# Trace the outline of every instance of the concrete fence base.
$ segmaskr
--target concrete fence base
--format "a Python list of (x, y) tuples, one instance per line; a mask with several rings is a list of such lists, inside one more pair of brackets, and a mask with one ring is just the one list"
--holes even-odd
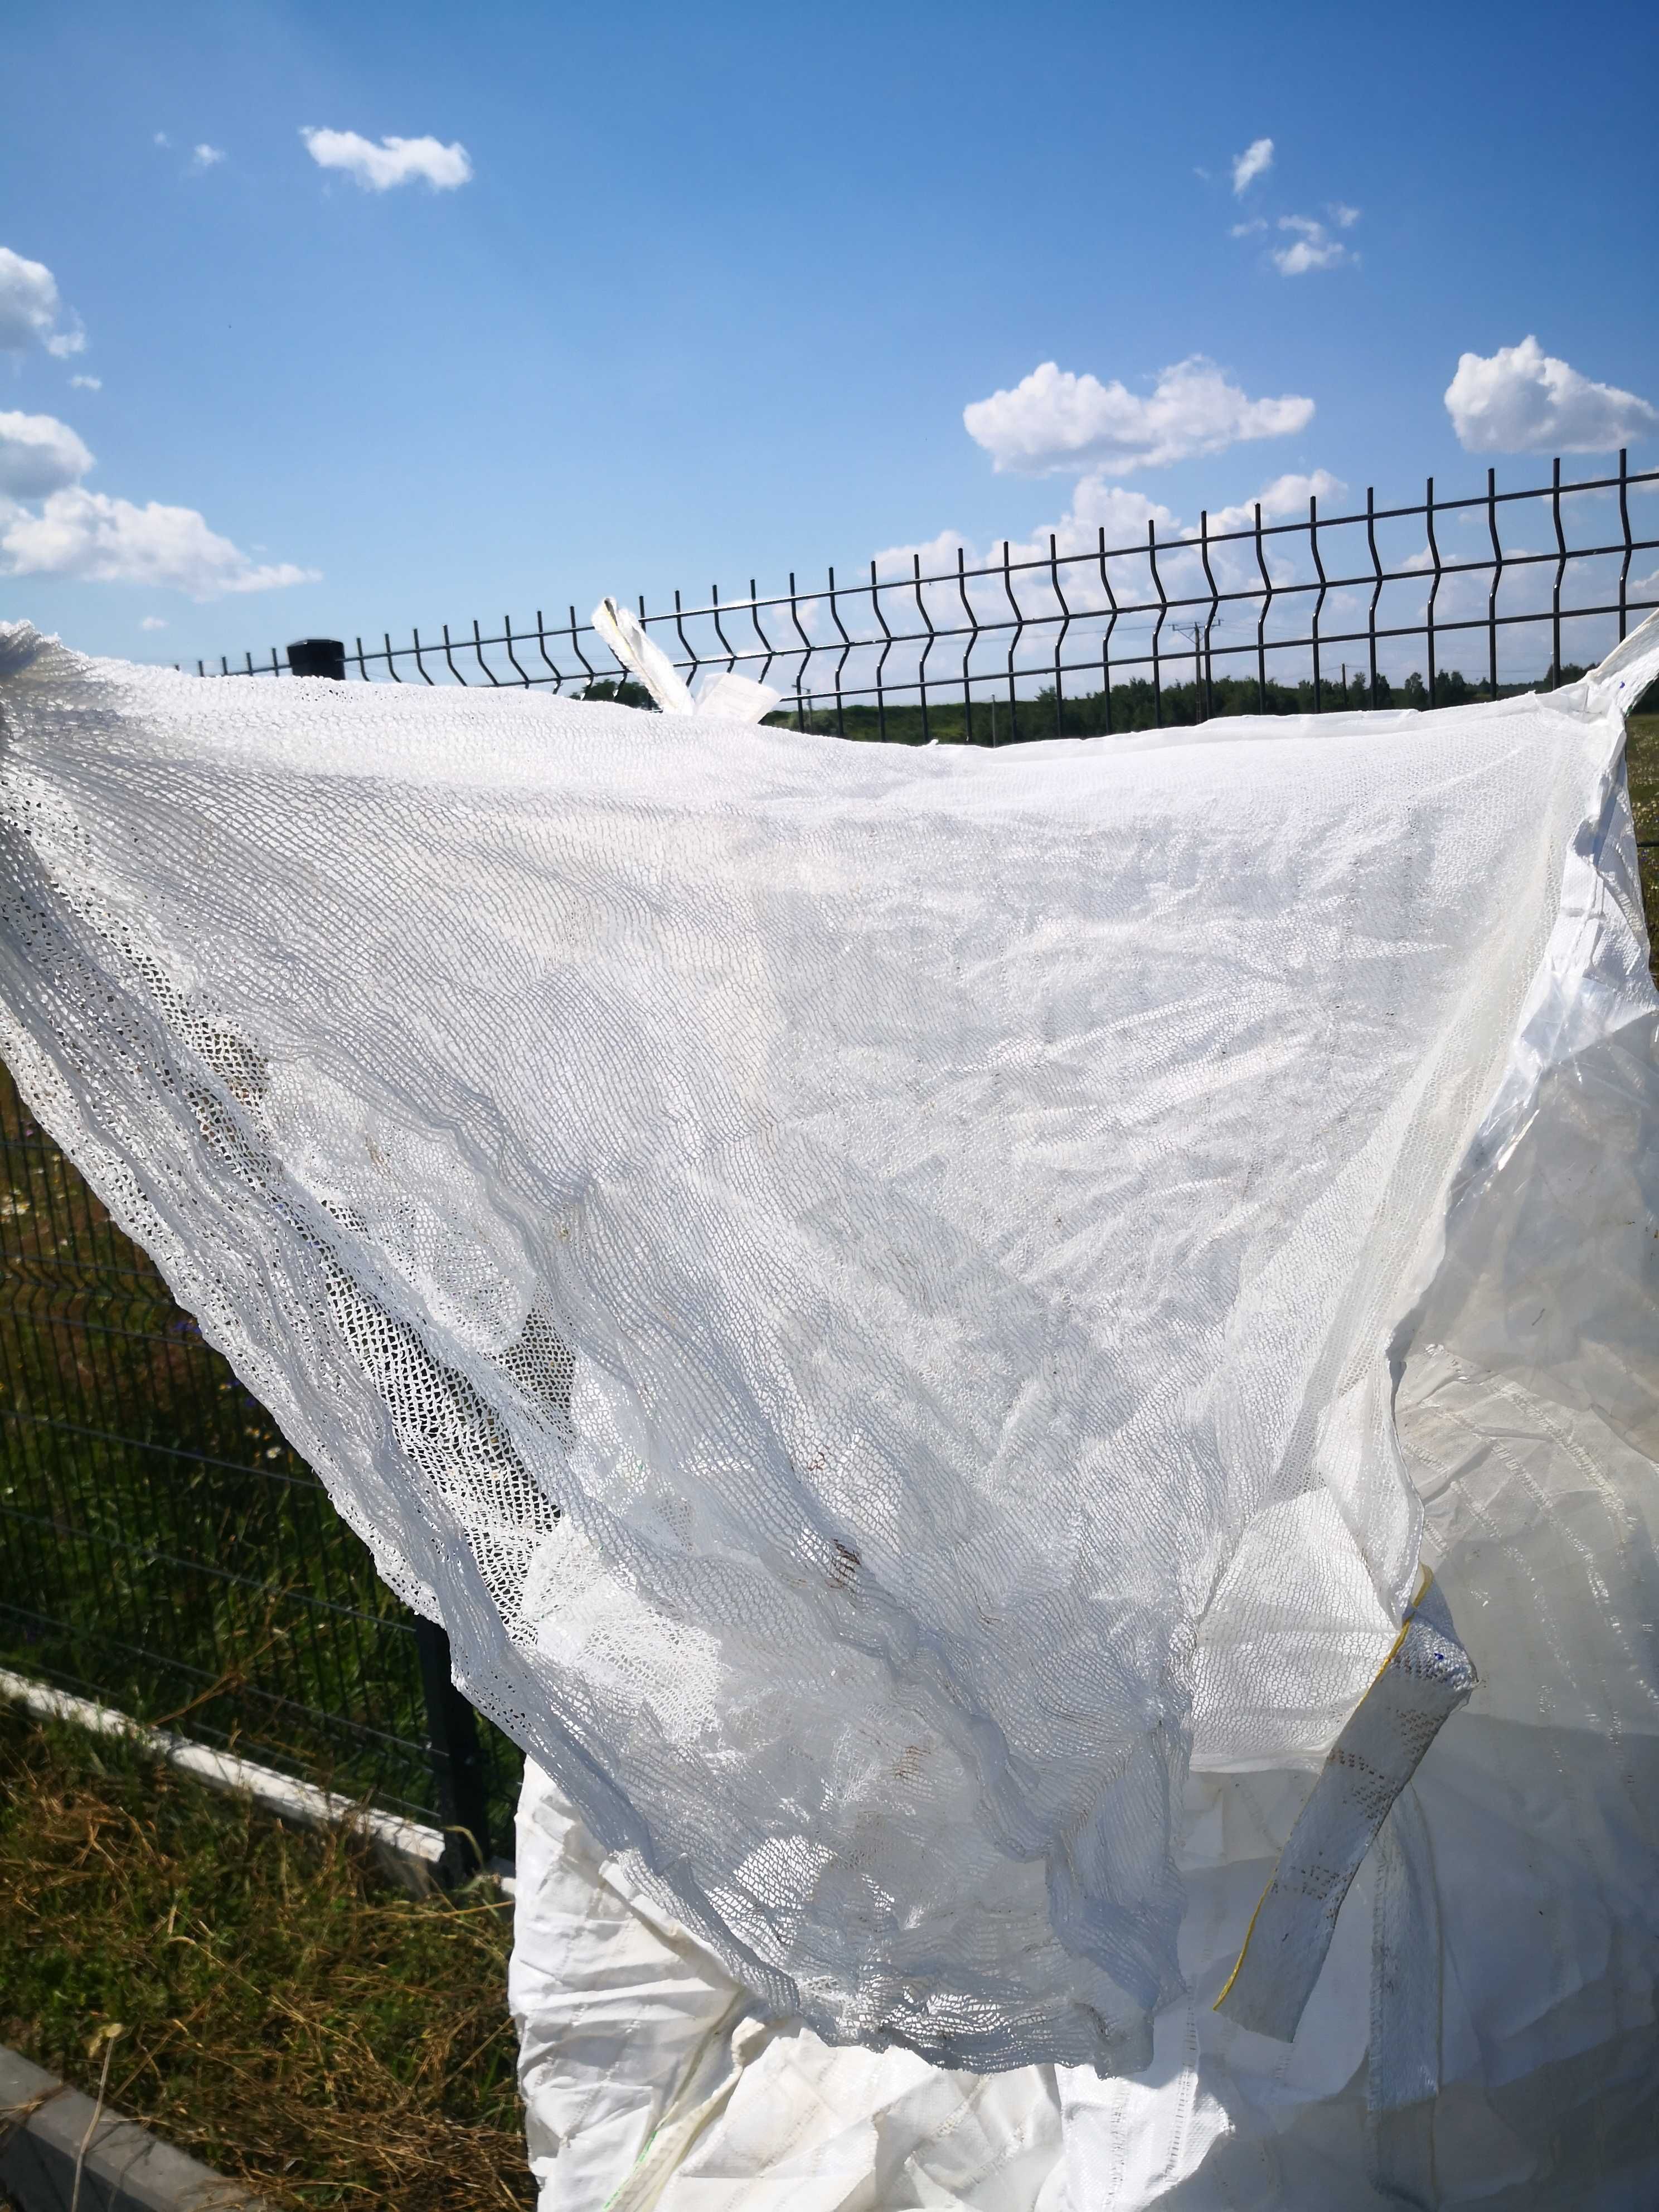
[(0, 2047), (0, 2191), (22, 2212), (270, 2212), (264, 2201), (162, 2142), (142, 2126), (112, 2112), (4, 2047)]
[[(370, 1838), (384, 1874), (413, 1895), (430, 1893), (439, 1887), (439, 1869), (445, 1848), (444, 1833), (437, 1828), (386, 1814), (233, 1754), (220, 1753), (168, 1730), (146, 1726), (113, 1710), (0, 1667), (0, 1696), (18, 1704), (40, 1718), (65, 1722), (94, 1734), (133, 1741), (214, 1790), (249, 1796), (265, 1810), (292, 1826), (313, 1828), (350, 1824)], [(495, 1857), (487, 1868), (509, 1899), (515, 1893), (512, 1862)]]

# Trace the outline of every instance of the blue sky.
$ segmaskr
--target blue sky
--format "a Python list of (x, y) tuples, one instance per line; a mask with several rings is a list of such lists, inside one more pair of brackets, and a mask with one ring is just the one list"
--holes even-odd
[(14, 0), (0, 201), (0, 617), (26, 616), (88, 649), (168, 660), (331, 635), (592, 605), (599, 594), (768, 585), (955, 532), (979, 548), (1060, 521), (1196, 516), (1291, 478), (1409, 498), (1431, 471), (1446, 491), (1532, 480), (1558, 444), (1659, 466), (1659, 135), (1651, 124), (1659, 14), (1649, 4), (1133, 9), (1100, 4), (664, 8), (105, 4)]

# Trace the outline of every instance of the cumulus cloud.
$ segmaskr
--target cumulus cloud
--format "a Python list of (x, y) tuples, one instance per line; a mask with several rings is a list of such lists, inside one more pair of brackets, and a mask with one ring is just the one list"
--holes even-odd
[[(1279, 229), (1294, 234), (1291, 244), (1273, 250), (1272, 259), (1282, 273), (1289, 276), (1337, 266), (1355, 258), (1351, 251), (1340, 240), (1332, 237), (1323, 222), (1301, 216), (1289, 216), (1279, 218)], [(1358, 220), (1358, 211), (1344, 210), (1344, 215)]]
[(153, 616), (147, 616), (142, 619), (139, 626), (143, 631), (152, 632), (164, 629), (169, 626), (164, 618)]
[(191, 155), (191, 166), (193, 170), (204, 171), (222, 163), (226, 158), (225, 150), (204, 143), (196, 144)]
[(974, 550), (969, 541), (957, 531), (945, 528), (929, 539), (897, 544), (884, 549), (874, 556), (878, 575), (884, 579), (909, 574), (917, 562), (925, 574), (949, 569), (959, 549), (971, 557)]
[(289, 564), (256, 564), (234, 543), (211, 531), (198, 511), (152, 501), (143, 507), (78, 486), (55, 491), (46, 498), (38, 514), (16, 511), (0, 532), (0, 557), (6, 573), (15, 575), (37, 574), (179, 589), (198, 600), (317, 580), (317, 572)]
[(1546, 354), (1530, 334), (1515, 347), (1502, 347), (1490, 358), (1465, 351), (1443, 398), (1461, 445), (1468, 452), (1589, 452), (1614, 450), (1659, 428), (1659, 409), (1630, 392), (1588, 379), (1564, 361)]
[(83, 374), (77, 374), (71, 376), (70, 380), (71, 387), (95, 392), (102, 389), (102, 380), (95, 376)]
[(55, 356), (63, 357), (83, 351), (87, 339), (76, 322), (66, 329), (58, 327), (63, 311), (56, 279), (46, 265), (21, 256), (9, 247), (0, 246), (0, 349), (21, 352), (37, 342)]
[(157, 148), (165, 149), (170, 148), (172, 143), (169, 136), (166, 131), (159, 131), (154, 134), (153, 143)]
[(1176, 526), (1176, 519), (1170, 508), (1130, 489), (1108, 482), (1103, 471), (1094, 471), (1079, 480), (1073, 490), (1071, 505), (1056, 526), (1056, 537), (1079, 550), (1085, 539), (1097, 539), (1100, 528), (1106, 529), (1108, 544), (1132, 543), (1146, 536), (1149, 521), (1166, 531)]
[[(314, 580), (316, 573), (289, 563), (258, 564), (228, 538), (211, 531), (198, 511), (152, 501), (143, 507), (87, 489), (79, 481), (94, 467), (94, 456), (74, 429), (49, 416), (0, 411), (0, 574), (46, 575), (176, 588), (200, 599)], [(145, 627), (159, 626), (159, 618), (147, 618)]]
[[(1256, 505), (1260, 504), (1264, 521), (1285, 519), (1291, 515), (1306, 516), (1310, 499), (1328, 500), (1346, 489), (1345, 482), (1321, 468), (1309, 474), (1283, 473), (1262, 489), (1257, 501), (1226, 506), (1208, 514), (1208, 527), (1212, 533), (1231, 532), (1252, 526)], [(1197, 532), (1190, 530), (1185, 534), (1194, 537)]]
[(1242, 195), (1254, 180), (1271, 168), (1273, 158), (1273, 140), (1267, 136), (1253, 140), (1246, 149), (1234, 159), (1231, 170), (1232, 190), (1236, 195)]
[(322, 168), (343, 171), (366, 189), (379, 192), (422, 179), (434, 191), (455, 189), (469, 181), (474, 173), (466, 149), (458, 142), (446, 146), (432, 137), (409, 138), (387, 136), (379, 145), (355, 132), (304, 127), (300, 133), (312, 157)]
[(1095, 465), (1116, 472), (1172, 463), (1192, 456), (1217, 453), (1237, 442), (1297, 433), (1313, 418), (1314, 401), (1297, 395), (1251, 399), (1211, 360), (1196, 355), (1163, 370), (1149, 396), (1134, 395), (1118, 380), (1104, 385), (1091, 374), (1076, 375), (1050, 362), (1040, 365), (1012, 390), (1002, 390), (963, 409), (969, 434), (992, 455), (997, 471), (1037, 475)]
[(1327, 210), (1331, 219), (1339, 228), (1350, 228), (1360, 219), (1361, 210), (1339, 202), (1331, 204)]
[(92, 468), (94, 457), (79, 436), (68, 426), (51, 416), (0, 411), (0, 494), (15, 500), (40, 499), (77, 483)]
[[(1175, 563), (1170, 574), (1198, 577), (1199, 522), (1184, 523), (1170, 507), (1095, 471), (1078, 480), (1066, 510), (1053, 523), (1041, 526), (1025, 541), (1009, 541), (1010, 561), (1041, 562), (1048, 555), (1050, 535), (1060, 556), (1086, 555), (1097, 550), (1103, 529), (1107, 548), (1114, 553), (1145, 545), (1150, 524), (1156, 525), (1160, 548)], [(1309, 473), (1283, 473), (1264, 486), (1255, 499), (1208, 512), (1209, 538), (1251, 527), (1258, 502), (1265, 522), (1306, 517), (1310, 497), (1331, 501), (1347, 489), (1345, 482), (1322, 468)], [(918, 558), (923, 575), (950, 576), (960, 549), (969, 568), (996, 564), (1001, 556), (1001, 540), (984, 552), (957, 531), (945, 529), (929, 539), (890, 547), (876, 556), (878, 575), (885, 580), (911, 575)], [(1085, 574), (1079, 578), (1079, 605), (1092, 601), (1091, 580)]]
[[(1149, 520), (1168, 533), (1178, 528), (1177, 519), (1168, 507), (1136, 491), (1109, 482), (1097, 470), (1082, 477), (1074, 488), (1069, 508), (1048, 529), (1039, 530), (1030, 541), (1008, 544), (1009, 557), (1015, 562), (1041, 558), (1047, 554), (1048, 535), (1053, 534), (1060, 555), (1074, 555), (1097, 547), (1103, 527), (1109, 548), (1136, 544), (1145, 540)], [(1000, 556), (1000, 543), (987, 556), (959, 532), (947, 528), (929, 539), (886, 548), (875, 556), (878, 578), (895, 579), (914, 574), (918, 560), (923, 575), (949, 574), (960, 550), (970, 568)]]

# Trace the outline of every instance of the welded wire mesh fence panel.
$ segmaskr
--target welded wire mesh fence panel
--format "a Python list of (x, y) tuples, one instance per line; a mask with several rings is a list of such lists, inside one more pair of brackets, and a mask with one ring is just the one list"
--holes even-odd
[[(647, 629), (689, 679), (732, 668), (781, 690), (787, 720), (850, 738), (988, 744), (1192, 723), (1215, 714), (1452, 703), (1551, 683), (1595, 661), (1659, 601), (1659, 471), (1632, 471), (1622, 453), (1614, 474), (1565, 480), (1559, 459), (1544, 482), (1504, 489), (1489, 470), (1485, 486), (1443, 497), (1431, 478), (1420, 500), (1394, 505), (1349, 497), (1331, 477), (1283, 478), (1261, 501), (1206, 513), (1185, 529), (1152, 511), (1128, 538), (1123, 514), (1147, 505), (1119, 489), (1083, 487), (1060, 529), (979, 557), (951, 538), (886, 554), (817, 585), (720, 592), (639, 611)], [(564, 620), (477, 620), (344, 641), (347, 678), (427, 684), (545, 687), (569, 696), (613, 696), (626, 674), (573, 605)], [(275, 646), (218, 673), (284, 675), (288, 665)]]
[[(0, 1068), (0, 1522), (7, 1571), (0, 1585), (0, 1663), (257, 1759), (425, 1819), (439, 1812), (413, 1620), (378, 1579), (366, 1549), (337, 1517), (319, 1483), (172, 1298), (149, 1260), (116, 1229), (81, 1178), (29, 1116), (9, 1076)], [(483, 1723), (495, 1836), (508, 1836), (519, 1755)]]

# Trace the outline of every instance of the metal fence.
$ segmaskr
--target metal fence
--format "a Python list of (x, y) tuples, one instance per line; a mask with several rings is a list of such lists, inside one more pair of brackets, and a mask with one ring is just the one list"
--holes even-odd
[(171, 1297), (149, 1258), (118, 1231), (80, 1176), (30, 1117), (9, 1075), (0, 1068), (0, 1522), (7, 1572), (0, 1584), (0, 1664), (380, 1805), (451, 1827), (444, 1871), (456, 1877), (508, 1833), (520, 1755), (453, 1690), (443, 1632), (410, 1615), (379, 1582), (368, 1551), (339, 1520), (320, 1484)]
[[(1659, 471), (1632, 471), (1621, 451), (1616, 474), (1564, 481), (1559, 459), (1547, 483), (1500, 490), (1492, 469), (1483, 490), (1445, 499), (1430, 478), (1421, 501), (1322, 513), (1316, 492), (1291, 516), (1262, 506), (1204, 514), (1196, 529), (1161, 535), (1156, 513), (1136, 544), (1109, 544), (1107, 526), (1080, 522), (979, 562), (960, 544), (886, 555), (852, 579), (802, 589), (792, 573), (786, 592), (709, 595), (639, 615), (687, 678), (732, 669), (779, 689), (794, 720), (848, 737), (989, 743), (1194, 722), (1218, 714), (1437, 703), (1523, 689), (1595, 660), (1659, 599)], [(572, 605), (567, 622), (451, 625), (344, 647), (342, 672), (364, 680), (548, 688), (576, 695), (614, 686), (625, 673)], [(237, 668), (222, 658), (218, 674), (283, 676), (289, 667), (275, 646)]]
[[(39, 1128), (0, 1070), (0, 1515), (8, 1571), (0, 1585), (0, 1662), (414, 1814), (458, 1823), (483, 1847), (506, 1834), (519, 1754), (449, 1688), (447, 1646), (393, 1600), (306, 1468)], [(1206, 514), (1196, 532), (1117, 547), (1081, 526), (971, 565), (963, 549), (878, 560), (857, 582), (723, 599), (641, 614), (689, 678), (732, 667), (775, 684), (799, 725), (860, 738), (991, 743), (1194, 721), (1212, 712), (1293, 711), (1495, 695), (1596, 658), (1659, 598), (1659, 471), (1631, 473), (1621, 453), (1617, 476), (1508, 490), (1441, 500), (1328, 515)], [(465, 631), (268, 659), (223, 674), (348, 673), (367, 680), (546, 686), (556, 691), (614, 693), (623, 674), (571, 609), (568, 623)]]

